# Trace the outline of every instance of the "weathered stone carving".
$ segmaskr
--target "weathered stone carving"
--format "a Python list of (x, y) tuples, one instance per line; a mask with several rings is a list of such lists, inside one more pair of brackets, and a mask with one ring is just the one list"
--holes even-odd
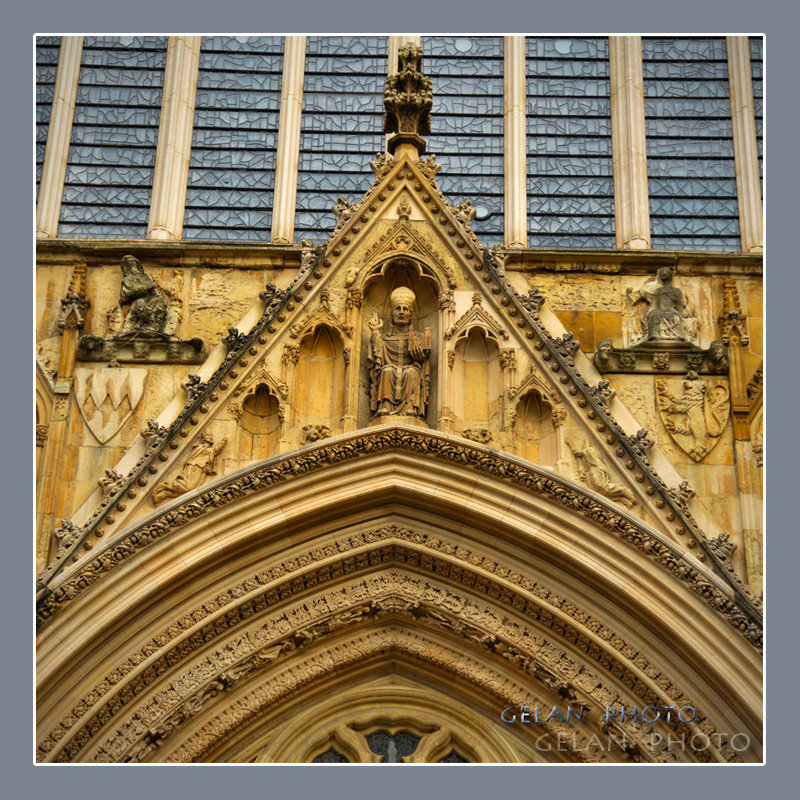
[(66, 295), (61, 301), (61, 310), (57, 324), (58, 331), (62, 333), (67, 329), (83, 329), (85, 322), (85, 313), (92, 306), (86, 294), (86, 263), (77, 263), (74, 268), (72, 277)]
[(103, 499), (108, 498), (122, 487), (125, 478), (113, 469), (107, 468), (104, 476), (97, 481), (102, 493)]
[(674, 440), (682, 450), (698, 462), (713, 448), (723, 431), (727, 422), (730, 410), (729, 401), (730, 394), (726, 385), (720, 381), (708, 384), (704, 383), (696, 372), (691, 371), (686, 374), (681, 387), (682, 391), (680, 395), (670, 391), (666, 381), (660, 380), (656, 382), (656, 397), (662, 421)]
[(333, 205), (331, 210), (335, 215), (337, 219), (337, 224), (335, 228), (334, 233), (342, 228), (345, 224), (354, 214), (358, 207), (358, 203), (352, 203), (346, 198), (340, 195), (337, 199), (337, 202)]
[(370, 408), (374, 418), (389, 415), (401, 415), (424, 418), (430, 389), (430, 370), (431, 336), (429, 327), (421, 335), (413, 329), (413, 317), (416, 298), (413, 291), (405, 287), (399, 287), (391, 293), (391, 328), (385, 333), (381, 333), (384, 323), (376, 313), (368, 322), (370, 330)]
[(483, 444), (487, 444), (492, 441), (493, 436), (492, 432), (486, 429), (467, 429), (462, 432), (462, 436), (470, 440)]
[(745, 316), (742, 311), (738, 292), (737, 281), (733, 278), (725, 278), (723, 282), (723, 311), (718, 320), (720, 325), (722, 336), (722, 341), (725, 345), (736, 344), (747, 346), (750, 340)]
[(398, 55), (398, 72), (387, 78), (384, 96), (384, 106), (385, 110), (383, 132), (396, 134), (389, 143), (389, 151), (394, 152), (393, 142), (410, 136), (420, 148), (420, 154), (424, 154), (424, 144), (421, 137), (430, 133), (432, 98), (432, 80), (421, 73), (422, 48), (413, 42), (401, 46)]
[(674, 340), (644, 341), (629, 348), (615, 348), (610, 339), (603, 339), (598, 343), (594, 356), (594, 363), (601, 373), (623, 373), (630, 372), (643, 373), (684, 374), (691, 369), (699, 374), (725, 373), (728, 368), (728, 356), (726, 346), (719, 340), (713, 341), (707, 349), (702, 349), (687, 341)]
[[(139, 260), (134, 255), (125, 255), (121, 263), (123, 277), (120, 290), (119, 305), (108, 315), (109, 335), (105, 337), (89, 335), (80, 338), (78, 348), (78, 358), (88, 361), (107, 361), (114, 365), (121, 361), (137, 361), (183, 363), (199, 363), (203, 358), (203, 341), (199, 338), (183, 341), (172, 336), (178, 318), (172, 319), (177, 312), (172, 310), (153, 278), (145, 272)], [(128, 313), (120, 323), (124, 306), (130, 306)]]
[(631, 345), (642, 341), (666, 340), (693, 341), (698, 335), (698, 321), (690, 312), (682, 291), (673, 285), (673, 270), (667, 266), (658, 270), (656, 280), (649, 282), (637, 291), (627, 289), (626, 298), (633, 307), (634, 329), (632, 334)]
[(595, 447), (585, 440), (581, 441), (573, 437), (567, 438), (567, 443), (575, 457), (579, 479), (591, 489), (629, 508), (636, 504), (636, 500), (631, 490), (612, 481), (601, 455)]
[(302, 441), (304, 444), (318, 441), (331, 435), (331, 430), (327, 426), (310, 424), (311, 425), (305, 425), (302, 430)]
[(227, 442), (227, 438), (223, 438), (218, 444), (214, 444), (213, 439), (209, 432), (203, 432), (198, 442), (193, 446), (191, 454), (178, 475), (170, 481), (157, 485), (153, 490), (152, 499), (155, 506), (166, 500), (181, 495), (198, 487), (205, 481), (207, 476), (216, 474), (216, 461), (217, 457)]
[(101, 444), (105, 444), (118, 432), (133, 413), (141, 400), (148, 375), (146, 368), (94, 368), (79, 368), (75, 370), (74, 382), (75, 400), (82, 417), (91, 432)]
[(131, 306), (118, 335), (136, 332), (146, 332), (163, 333), (167, 319), (167, 302), (158, 290), (155, 280), (145, 272), (139, 260), (130, 254), (122, 258), (121, 267), (123, 275), (119, 299), (120, 307)]
[(48, 427), (47, 425), (35, 425), (35, 436), (36, 446), (40, 447), (44, 445), (47, 439)]

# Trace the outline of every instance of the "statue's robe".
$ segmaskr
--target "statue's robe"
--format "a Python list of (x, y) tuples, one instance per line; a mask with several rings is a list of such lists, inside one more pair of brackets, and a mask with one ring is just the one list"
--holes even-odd
[(409, 346), (413, 334), (405, 333), (396, 333), (393, 327), (389, 332), (384, 333), (380, 338), (371, 340), (371, 385), (370, 408), (374, 415), (394, 414), (424, 417), (430, 378), (429, 360), (419, 361), (412, 357)]

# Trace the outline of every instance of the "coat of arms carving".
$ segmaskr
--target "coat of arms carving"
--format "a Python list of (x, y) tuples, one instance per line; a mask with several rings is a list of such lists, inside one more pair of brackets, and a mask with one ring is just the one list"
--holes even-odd
[(75, 370), (75, 394), (77, 405), (84, 420), (92, 433), (101, 444), (105, 444), (117, 433), (132, 414), (142, 397), (148, 373), (147, 369), (131, 368), (110, 368), (90, 369), (80, 368)]
[(701, 461), (714, 447), (726, 426), (730, 410), (730, 392), (723, 379), (716, 379), (706, 382), (694, 371), (689, 371), (682, 381), (656, 380), (656, 395), (659, 412), (664, 426), (681, 449), (696, 461)]

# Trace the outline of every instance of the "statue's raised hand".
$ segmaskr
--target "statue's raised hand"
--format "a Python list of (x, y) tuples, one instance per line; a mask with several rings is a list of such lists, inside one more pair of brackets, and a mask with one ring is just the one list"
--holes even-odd
[(380, 332), (383, 326), (383, 322), (377, 313), (373, 313), (371, 317), (368, 321), (368, 326), (373, 334), (376, 334)]

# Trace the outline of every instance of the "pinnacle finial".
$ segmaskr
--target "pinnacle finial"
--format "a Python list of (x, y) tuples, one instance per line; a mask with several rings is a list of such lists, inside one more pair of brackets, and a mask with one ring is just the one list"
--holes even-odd
[(432, 80), (421, 72), (422, 50), (420, 46), (414, 43), (408, 43), (399, 48), (398, 59), (398, 72), (387, 78), (384, 99), (384, 132), (395, 134), (388, 142), (388, 151), (394, 153), (399, 144), (410, 144), (418, 151), (418, 155), (425, 154), (425, 143), (421, 136), (430, 133), (432, 97)]

